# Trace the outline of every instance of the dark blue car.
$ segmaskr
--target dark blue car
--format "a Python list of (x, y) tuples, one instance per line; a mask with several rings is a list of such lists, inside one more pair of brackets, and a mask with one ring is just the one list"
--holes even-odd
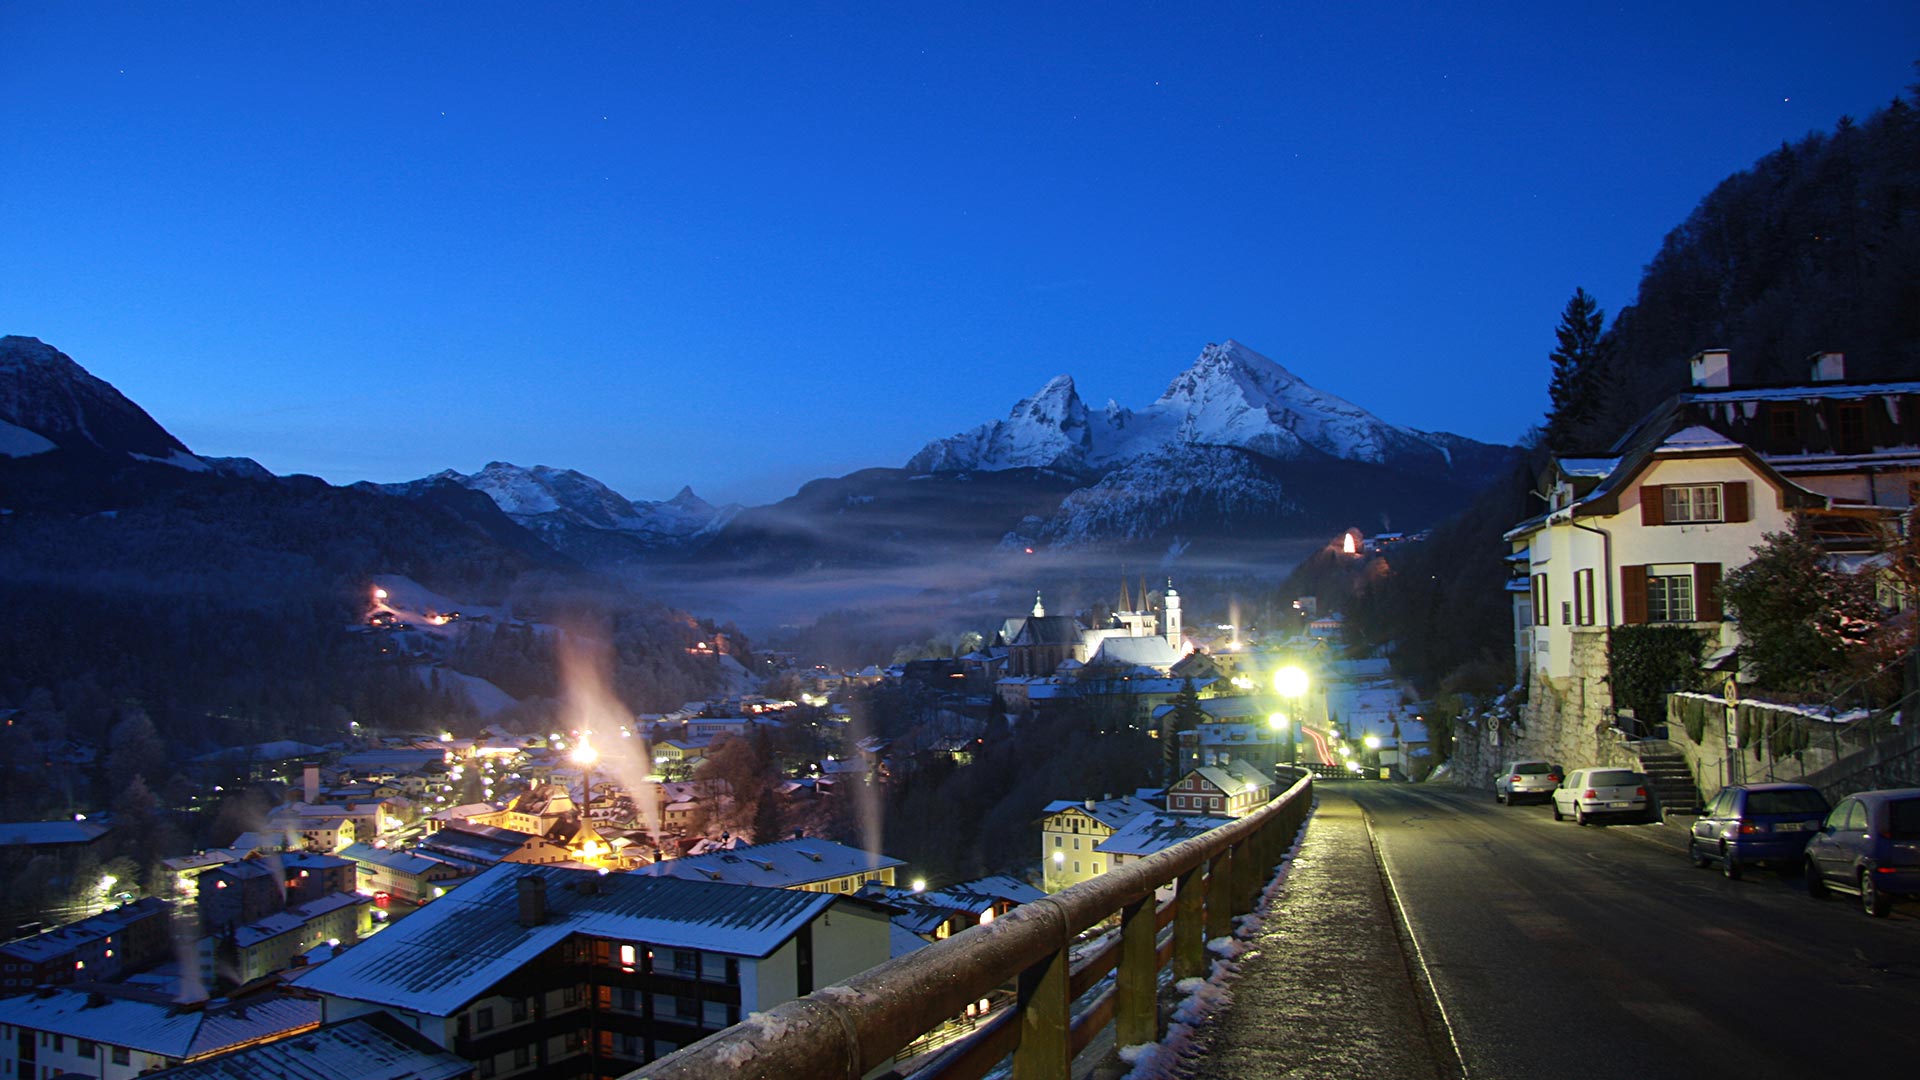
[(1858, 895), (1866, 912), (1875, 916), (1887, 916), (1894, 898), (1920, 896), (1920, 788), (1861, 792), (1844, 799), (1834, 808), (1806, 848), (1806, 876), (1809, 893), (1820, 898), (1835, 890)]
[(1768, 783), (1725, 787), (1712, 799), (1694, 825), (1689, 840), (1689, 853), (1696, 866), (1704, 867), (1717, 860), (1728, 878), (1740, 878), (1743, 868), (1765, 863), (1783, 871), (1798, 872), (1808, 840), (1816, 834), (1831, 808), (1819, 791), (1804, 784)]

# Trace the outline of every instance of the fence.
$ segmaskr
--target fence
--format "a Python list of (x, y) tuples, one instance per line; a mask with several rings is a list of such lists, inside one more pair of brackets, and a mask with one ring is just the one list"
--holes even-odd
[[(1113, 1023), (1117, 1046), (1157, 1040), (1159, 971), (1170, 963), (1175, 979), (1206, 974), (1205, 941), (1230, 935), (1234, 916), (1251, 911), (1260, 889), (1295, 837), (1311, 803), (1313, 779), (1305, 776), (1259, 812), (1020, 908), (996, 919), (746, 1020), (636, 1071), (625, 1080), (798, 1080), (860, 1078), (888, 1064), (905, 1047), (1011, 981), (1017, 990), (1010, 1010), (912, 1075), (947, 1080), (976, 1080), (1011, 1054), (1014, 1080), (1068, 1080), (1073, 1057)], [(1106, 945), (1075, 961), (1070, 951), (1077, 934), (1118, 915), (1121, 932)], [(1073, 1010), (1111, 972), (1114, 985)], [(1173, 899), (1157, 904), (1155, 890), (1172, 885)]]

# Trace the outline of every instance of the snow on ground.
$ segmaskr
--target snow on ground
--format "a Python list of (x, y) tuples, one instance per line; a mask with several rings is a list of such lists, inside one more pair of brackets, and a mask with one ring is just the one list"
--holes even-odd
[(56, 447), (52, 441), (34, 431), (0, 420), (0, 457), (26, 457), (52, 450)]
[(1280, 896), (1313, 815), (1311, 808), (1275, 875), (1264, 888), (1253, 912), (1236, 918), (1233, 936), (1209, 941), (1206, 948), (1214, 957), (1208, 977), (1182, 979), (1174, 988), (1183, 996), (1173, 1012), (1168, 1030), (1159, 1042), (1121, 1047), (1118, 1056), (1131, 1067), (1122, 1080), (1177, 1080), (1180, 1064), (1193, 1050), (1196, 1030), (1232, 1003), (1231, 985), (1239, 975), (1238, 957), (1248, 948), (1246, 942), (1260, 931)]
[(423, 684), (430, 685), (436, 672), (442, 687), (465, 696), (483, 717), (491, 718), (508, 708), (518, 704), (517, 700), (486, 679), (442, 667), (419, 666), (414, 669), (416, 675)]

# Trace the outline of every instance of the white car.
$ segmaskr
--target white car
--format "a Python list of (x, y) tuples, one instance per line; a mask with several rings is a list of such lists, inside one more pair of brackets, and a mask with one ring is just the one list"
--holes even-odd
[(1620, 817), (1647, 820), (1650, 808), (1650, 800), (1644, 777), (1632, 770), (1620, 768), (1589, 768), (1574, 770), (1551, 794), (1555, 821), (1571, 817), (1581, 825), (1602, 818)]

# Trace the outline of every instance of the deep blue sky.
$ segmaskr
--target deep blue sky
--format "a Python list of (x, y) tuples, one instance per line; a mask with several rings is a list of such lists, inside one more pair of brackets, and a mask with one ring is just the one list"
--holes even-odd
[(1631, 299), (1642, 264), (1713, 183), (1786, 140), (1882, 105), (1915, 79), (1920, 3), (1889, 3), (1484, 4), (1389, 12), (1342, 4), (382, 5), (284, 5), (7, 3), (0, 7), (0, 331), (41, 336), (122, 389), (196, 450), (343, 481), (401, 479), (498, 460), (577, 467), (635, 498), (665, 498), (686, 482), (714, 500), (772, 501), (809, 477), (901, 462), (928, 440), (992, 419), (1057, 372), (1073, 373), (1089, 403), (1148, 404), (1207, 342), (1234, 337), (1395, 423), (1510, 441), (1541, 413), (1552, 325), (1576, 284), (1614, 311)]

